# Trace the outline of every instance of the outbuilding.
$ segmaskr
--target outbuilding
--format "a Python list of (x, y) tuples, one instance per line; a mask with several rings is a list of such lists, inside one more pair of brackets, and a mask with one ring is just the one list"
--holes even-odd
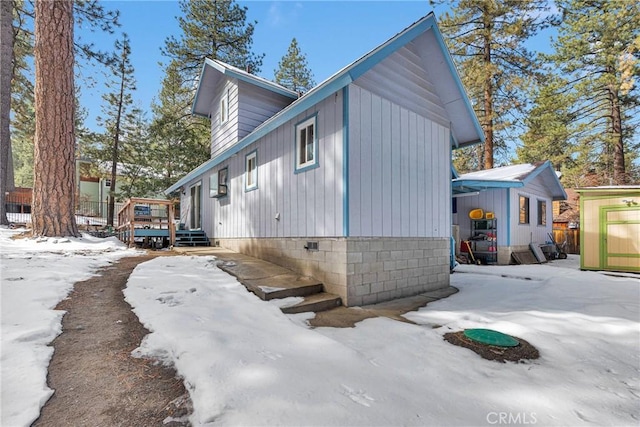
[(580, 195), (580, 240), (581, 270), (596, 270), (640, 272), (640, 186), (605, 186), (575, 189)]
[(458, 226), (460, 239), (472, 241), (479, 236), (486, 237), (487, 242), (473, 242), (472, 249), (477, 248), (478, 256), (485, 263), (510, 264), (512, 252), (527, 251), (531, 243), (543, 245), (550, 241), (549, 236), (552, 232), (552, 202), (556, 200), (565, 200), (567, 196), (551, 163), (547, 161), (543, 162), (512, 165), (463, 174), (452, 180), (453, 201), (453, 224)]

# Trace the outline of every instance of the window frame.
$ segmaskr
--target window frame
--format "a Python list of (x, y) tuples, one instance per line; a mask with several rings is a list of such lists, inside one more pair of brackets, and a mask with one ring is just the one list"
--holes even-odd
[[(520, 194), (519, 197), (519, 225), (529, 225), (530, 223), (530, 198), (531, 197)], [(525, 215), (524, 222), (523, 221), (523, 199), (526, 200), (526, 205), (524, 211), (524, 217)]]
[(220, 124), (221, 126), (228, 122), (230, 114), (229, 113), (230, 96), (229, 89), (227, 89), (222, 96), (220, 102)]
[[(319, 141), (317, 129), (317, 113), (297, 123), (294, 127), (294, 141), (295, 145), (294, 150), (295, 157), (294, 158), (295, 173), (300, 173), (319, 167), (318, 150), (318, 141)], [(312, 135), (312, 160), (305, 159), (307, 160), (304, 162), (300, 162), (301, 154), (301, 144), (304, 143), (305, 152), (308, 156), (308, 144), (307, 140), (308, 134), (307, 129), (311, 126), (313, 126)], [(301, 135), (301, 131), (305, 129), (305, 140), (302, 142)]]
[[(245, 157), (245, 171), (244, 184), (245, 192), (252, 191), (258, 189), (258, 165), (257, 148), (247, 154)], [(252, 170), (249, 169), (249, 164), (253, 158), (254, 169)], [(250, 185), (249, 180), (250, 177), (253, 177), (253, 181)]]
[(547, 226), (547, 200), (541, 199), (537, 199), (537, 225), (540, 226)]
[(209, 180), (209, 198), (217, 198), (226, 197), (228, 194), (228, 166), (224, 166), (226, 167), (221, 168), (216, 172), (210, 175)]

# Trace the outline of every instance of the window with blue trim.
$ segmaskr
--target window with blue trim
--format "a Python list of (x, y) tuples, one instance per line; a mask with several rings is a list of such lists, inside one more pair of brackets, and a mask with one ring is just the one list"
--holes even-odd
[(314, 116), (296, 125), (296, 170), (304, 169), (313, 166), (317, 164), (317, 146), (316, 123), (316, 117)]
[(258, 151), (253, 151), (245, 156), (245, 189), (247, 191), (256, 189), (258, 186), (257, 152)]

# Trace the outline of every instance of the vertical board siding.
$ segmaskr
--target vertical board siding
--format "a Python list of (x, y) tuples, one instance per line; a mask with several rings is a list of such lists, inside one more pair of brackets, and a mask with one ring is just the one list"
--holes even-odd
[[(201, 176), (206, 186), (206, 192), (203, 198), (203, 217), (210, 237), (222, 238), (295, 237), (337, 237), (342, 235), (343, 215), (342, 200), (343, 196), (342, 173), (342, 103), (341, 94), (330, 97), (242, 150), (236, 155)], [(319, 167), (295, 175), (295, 124), (317, 113), (318, 155)], [(229, 183), (228, 196), (220, 198), (208, 198), (208, 177), (224, 167), (229, 167)], [(245, 155), (257, 149), (258, 189), (251, 191), (244, 191)], [(280, 221), (274, 217), (279, 213)]]
[[(497, 189), (482, 191), (478, 195), (457, 197), (457, 224), (460, 228), (460, 236), (461, 240), (468, 240), (471, 235), (471, 220), (469, 217), (469, 212), (474, 209), (483, 209), (484, 212), (493, 212), (497, 221), (497, 246), (508, 246), (507, 235), (508, 237), (507, 204), (507, 195), (506, 191), (510, 191), (510, 189), (497, 188)], [(510, 223), (513, 224), (513, 218)]]
[[(469, 211), (479, 208), (487, 212), (493, 212), (498, 221), (497, 238), (498, 246), (526, 246), (530, 243), (544, 243), (549, 240), (548, 233), (552, 233), (552, 199), (542, 177), (538, 176), (524, 187), (518, 188), (499, 188), (486, 190), (477, 195), (457, 198), (457, 221), (460, 228), (460, 236), (463, 240), (469, 237), (471, 232), (471, 221), (469, 217)], [(529, 197), (530, 207), (529, 224), (519, 224), (519, 195)], [(538, 199), (546, 201), (546, 226), (538, 226), (537, 203)], [(507, 208), (507, 191), (509, 196), (510, 209)], [(507, 212), (511, 214), (507, 220)], [(510, 222), (511, 230), (507, 229)]]
[[(211, 114), (211, 157), (214, 157), (238, 141), (238, 83), (236, 79), (228, 79), (222, 87), (222, 89), (213, 100), (210, 108)], [(227, 91), (229, 92), (229, 120), (223, 124), (220, 123), (220, 104), (222, 97), (226, 95)]]
[(383, 98), (392, 100), (400, 106), (414, 112), (419, 115), (448, 128), (450, 121), (443, 104), (438, 96), (435, 88), (422, 63), (422, 59), (415, 52), (415, 46), (411, 42), (388, 57), (366, 73), (357, 79), (357, 85)]
[[(542, 176), (538, 175), (524, 187), (510, 189), (511, 193), (511, 246), (523, 246), (528, 245), (532, 242), (542, 244), (549, 240), (548, 233), (552, 233), (553, 225), (552, 218), (552, 199), (549, 192), (544, 184)], [(529, 197), (529, 224), (519, 224), (519, 195)], [(546, 201), (546, 226), (538, 226), (537, 200), (542, 200)]]
[(349, 176), (350, 182), (349, 205), (351, 236), (374, 237), (446, 237), (450, 235), (450, 162), (448, 129), (359, 86), (352, 84), (349, 88)]
[(238, 138), (241, 139), (253, 131), (258, 126), (290, 104), (294, 100), (260, 87), (255, 86), (246, 82), (239, 81), (239, 103), (237, 104), (238, 114)]

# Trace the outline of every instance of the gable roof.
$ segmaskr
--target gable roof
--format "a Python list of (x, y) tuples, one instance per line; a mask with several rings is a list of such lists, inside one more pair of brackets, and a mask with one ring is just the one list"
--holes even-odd
[[(452, 140), (456, 147), (463, 147), (485, 141), (482, 130), (436, 22), (434, 13), (431, 12), (384, 43), (342, 69), (309, 91), (285, 108), (257, 127), (250, 133), (231, 147), (198, 167), (166, 190), (165, 195), (173, 192), (192, 179), (221, 163), (251, 144), (336, 92), (347, 86), (390, 55), (420, 36), (425, 35), (425, 43), (429, 45), (426, 54), (430, 55), (429, 60), (424, 62), (429, 69), (429, 74), (437, 80), (438, 94), (442, 99), (445, 109), (451, 118), (451, 130)], [(257, 83), (256, 79), (260, 79), (260, 84), (264, 84), (265, 79), (257, 78), (234, 67), (226, 66), (220, 62), (207, 59), (199, 85), (197, 95), (208, 78), (205, 74), (209, 68), (238, 77), (242, 76), (248, 83)], [(194, 106), (194, 113), (203, 111), (201, 106), (207, 103), (207, 99), (198, 100), (198, 94)]]
[(473, 172), (461, 175), (452, 181), (452, 187), (454, 194), (458, 194), (500, 188), (520, 188), (525, 186), (535, 178), (540, 176), (545, 184), (551, 195), (553, 200), (566, 200), (567, 196), (550, 161), (505, 166), (491, 169)]
[(239, 80), (289, 98), (294, 99), (299, 98), (298, 93), (276, 83), (252, 74), (218, 60), (206, 58), (202, 70), (199, 80), (192, 108), (192, 114), (209, 118), (211, 104), (216, 93), (215, 89), (221, 80), (225, 77), (235, 78)]

